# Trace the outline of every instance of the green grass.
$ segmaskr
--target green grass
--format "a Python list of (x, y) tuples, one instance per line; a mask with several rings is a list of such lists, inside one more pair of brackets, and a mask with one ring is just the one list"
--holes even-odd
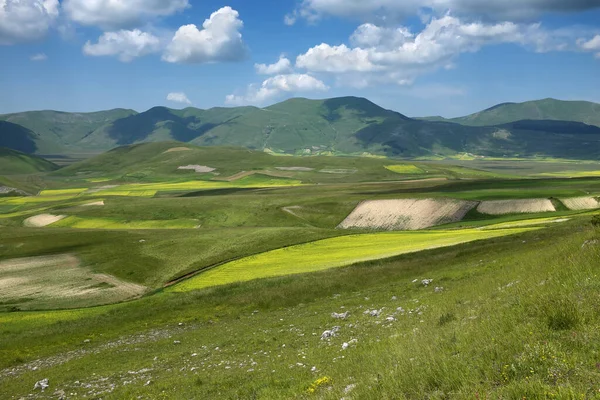
[(407, 253), (440, 247), (450, 246), (462, 243), (521, 233), (528, 229), (514, 229), (486, 231), (465, 229), (453, 231), (410, 232), (355, 235), (334, 238), (280, 249), (230, 262), (202, 273), (173, 287), (174, 291), (186, 291), (262, 278), (319, 271), (326, 269), (345, 266), (363, 261), (385, 258)]
[[(274, 278), (187, 293), (163, 293), (134, 302), (83, 310), (0, 314), (3, 338), (0, 342), (0, 368), (16, 368), (13, 376), (0, 380), (0, 392), (17, 397), (26, 396), (40, 376), (49, 378), (53, 389), (60, 389), (81, 396), (114, 387), (101, 397), (115, 399), (145, 396), (152, 398), (309, 398), (338, 399), (344, 396), (363, 399), (484, 398), (596, 398), (598, 378), (596, 342), (600, 341), (596, 273), (598, 247), (580, 247), (584, 241), (599, 237), (598, 233), (580, 224), (570, 223), (543, 230), (407, 255), (388, 260), (308, 274)], [(21, 367), (30, 360), (52, 356), (55, 364), (40, 363), (36, 371)], [(338, 336), (320, 341), (322, 331), (340, 325)], [(334, 320), (330, 313), (348, 311), (348, 320)], [(362, 314), (368, 309), (384, 309), (379, 317)], [(342, 343), (357, 339), (347, 350), (341, 350)], [(428, 288), (419, 283), (424, 278), (434, 279)], [(323, 377), (330, 377), (324, 385), (314, 384)], [(355, 385), (349, 393), (343, 393), (350, 384)], [(397, 320), (385, 321), (390, 314)]]
[(414, 165), (406, 164), (403, 164), (399, 165), (389, 165), (385, 166), (385, 168), (393, 172), (400, 174), (409, 174), (407, 175), (416, 174), (421, 174), (425, 173), (422, 169)]
[(198, 221), (181, 219), (173, 220), (147, 220), (143, 221), (129, 220), (119, 220), (96, 218), (83, 218), (74, 216), (70, 216), (50, 225), (53, 227), (66, 227), (80, 229), (108, 229), (112, 230), (131, 229), (193, 229), (198, 227)]
[(49, 161), (37, 156), (27, 154), (14, 150), (3, 147), (0, 147), (0, 170), (3, 175), (26, 174), (32, 174), (42, 172), (47, 172), (57, 170), (58, 166)]

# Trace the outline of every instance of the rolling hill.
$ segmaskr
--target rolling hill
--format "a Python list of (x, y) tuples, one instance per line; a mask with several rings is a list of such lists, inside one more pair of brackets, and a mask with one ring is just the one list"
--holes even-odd
[[(117, 110), (87, 114), (73, 114), (53, 112), (39, 112), (16, 114), (0, 117), (21, 123), (22, 127), (11, 125), (13, 140), (22, 145), (23, 151), (40, 154), (63, 154), (107, 151), (118, 146), (145, 142), (178, 141), (203, 146), (239, 146), (266, 152), (302, 155), (358, 155), (371, 154), (398, 157), (415, 157), (446, 156), (467, 152), (485, 156), (538, 156), (564, 158), (598, 159), (600, 155), (600, 127), (572, 120), (580, 118), (592, 123), (598, 116), (592, 104), (587, 108), (566, 102), (547, 101), (535, 102), (537, 112), (499, 112), (504, 109), (511, 109), (520, 105), (501, 105), (480, 114), (488, 115), (491, 126), (473, 126), (485, 116), (471, 118), (469, 125), (443, 120), (428, 121), (413, 119), (399, 113), (384, 109), (364, 98), (343, 97), (321, 100), (295, 98), (262, 109), (254, 107), (218, 108), (203, 110), (192, 108), (177, 110), (164, 107), (155, 107), (139, 114), (129, 110)], [(491, 115), (500, 114), (494, 123)], [(0, 128), (0, 137), (7, 136)]]
[(508, 103), (500, 104), (477, 113), (459, 118), (447, 119), (438, 116), (434, 117), (426, 117), (421, 119), (431, 121), (440, 121), (453, 122), (470, 126), (492, 126), (505, 124), (522, 120), (553, 120), (579, 122), (600, 127), (600, 104), (582, 101), (563, 101), (550, 98), (546, 99), (521, 103)]
[(53, 171), (59, 168), (57, 165), (49, 161), (39, 157), (3, 147), (0, 147), (0, 170), (3, 175), (28, 174), (39, 172), (46, 172)]
[[(108, 149), (110, 144), (100, 144), (97, 149), (92, 146), (83, 146), (79, 143), (87, 136), (92, 134), (97, 130), (117, 120), (136, 114), (134, 110), (118, 109), (89, 113), (73, 113), (53, 111), (34, 111), (0, 115), (0, 121), (5, 121), (20, 126), (37, 134), (34, 150), (21, 149), (0, 143), (2, 145), (29, 153), (46, 154), (62, 154), (74, 151), (89, 150), (97, 150), (102, 151)], [(4, 129), (0, 124), (0, 137), (4, 135)]]

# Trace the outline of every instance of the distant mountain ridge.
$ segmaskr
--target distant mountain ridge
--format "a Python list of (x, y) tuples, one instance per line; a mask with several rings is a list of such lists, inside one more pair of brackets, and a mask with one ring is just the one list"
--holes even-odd
[(470, 126), (492, 126), (505, 124), (522, 120), (550, 120), (579, 122), (600, 127), (600, 104), (591, 102), (581, 101), (565, 101), (549, 98), (541, 100), (531, 101), (521, 103), (504, 103), (496, 105), (487, 109), (467, 116), (448, 119), (439, 116), (419, 118), (422, 120), (452, 122)]
[[(101, 152), (123, 145), (147, 142), (178, 141), (204, 146), (239, 146), (266, 152), (313, 155), (317, 154), (352, 155), (369, 154), (404, 157), (447, 155), (465, 152), (488, 156), (541, 156), (569, 158), (600, 159), (600, 127), (573, 120), (579, 119), (600, 124), (600, 105), (594, 103), (545, 100), (535, 102), (501, 104), (471, 116), (449, 121), (439, 117), (428, 120), (410, 118), (397, 112), (385, 109), (361, 97), (341, 97), (321, 100), (295, 98), (264, 108), (248, 107), (197, 109), (192, 107), (179, 110), (156, 106), (140, 114), (132, 110), (118, 109), (95, 113), (64, 113), (48, 111), (2, 115), (0, 119), (12, 124), (3, 129), (13, 131), (12, 136), (21, 137), (24, 145), (30, 145), (28, 152), (39, 154), (65, 154), (77, 152)], [(484, 120), (494, 122), (480, 127)], [(0, 138), (5, 137), (4, 130), (0, 129)]]

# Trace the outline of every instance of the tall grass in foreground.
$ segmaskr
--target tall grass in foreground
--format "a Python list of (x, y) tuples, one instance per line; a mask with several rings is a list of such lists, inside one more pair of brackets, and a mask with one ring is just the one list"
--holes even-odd
[[(322, 272), (261, 280), (185, 293), (164, 293), (126, 304), (75, 312), (63, 321), (60, 313), (18, 313), (1, 316), (3, 339), (0, 343), (1, 364), (17, 366), (34, 356), (67, 354), (70, 350), (91, 350), (83, 356), (34, 371), (28, 370), (15, 377), (0, 380), (0, 393), (25, 397), (39, 376), (49, 377), (53, 387), (82, 396), (90, 389), (81, 388), (84, 383), (98, 385), (98, 391), (114, 387), (100, 396), (106, 399), (141, 398), (379, 399), (599, 399), (600, 315), (599, 243), (600, 234), (589, 226), (568, 223), (543, 230), (441, 249)], [(337, 336), (321, 341), (321, 332), (340, 325)], [(331, 318), (331, 312), (349, 311), (345, 320)], [(156, 330), (166, 331), (164, 337), (154, 338)], [(132, 342), (136, 335), (144, 335), (142, 342)], [(426, 287), (421, 281), (425, 278), (434, 280)], [(364, 311), (378, 309), (378, 317)], [(343, 351), (342, 343), (352, 343)], [(81, 344), (88, 337), (92, 343)]]

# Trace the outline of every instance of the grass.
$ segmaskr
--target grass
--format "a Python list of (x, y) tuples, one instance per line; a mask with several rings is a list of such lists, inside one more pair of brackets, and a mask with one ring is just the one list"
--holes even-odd
[(66, 227), (80, 229), (108, 229), (112, 230), (131, 229), (193, 229), (198, 227), (198, 221), (181, 219), (173, 220), (147, 220), (143, 221), (129, 220), (120, 220), (97, 218), (83, 218), (74, 216), (70, 216), (50, 225), (53, 227)]
[[(595, 344), (600, 340), (596, 273), (597, 247), (580, 248), (583, 242), (599, 236), (596, 231), (571, 223), (547, 229), (408, 255), (350, 267), (288, 277), (273, 278), (188, 293), (163, 293), (130, 303), (83, 310), (0, 314), (3, 336), (0, 346), (0, 367), (15, 368), (12, 377), (0, 380), (0, 392), (13, 396), (26, 396), (40, 376), (48, 377), (53, 389), (114, 399), (142, 396), (153, 398), (309, 398), (338, 399), (343, 396), (363, 399), (482, 398), (596, 398), (599, 377)], [(35, 372), (24, 366), (29, 361), (50, 356), (51, 365), (40, 364)], [(320, 340), (321, 333), (335, 325), (341, 326), (338, 335), (328, 340)], [(335, 320), (329, 315), (334, 311), (349, 311), (348, 320)], [(363, 314), (366, 309), (384, 309), (378, 318)], [(419, 283), (422, 278), (434, 279), (428, 288)], [(342, 351), (342, 343), (358, 340)]]
[(389, 165), (385, 166), (385, 168), (393, 172), (400, 174), (406, 174), (410, 175), (415, 174), (424, 174), (425, 172), (420, 168), (414, 165), (406, 164), (402, 164), (398, 165)]
[(88, 190), (88, 188), (70, 188), (68, 189), (61, 189), (47, 190), (43, 190), (38, 194), (41, 196), (51, 196), (49, 197), (64, 195), (77, 195), (82, 193)]
[(528, 229), (491, 230), (487, 231), (466, 229), (455, 231), (410, 232), (354, 235), (335, 238), (279, 249), (230, 262), (202, 273), (173, 287), (174, 291), (186, 291), (262, 278), (319, 271), (326, 269), (345, 266), (363, 261), (385, 258), (407, 253), (440, 247), (450, 246), (462, 243), (521, 233)]

